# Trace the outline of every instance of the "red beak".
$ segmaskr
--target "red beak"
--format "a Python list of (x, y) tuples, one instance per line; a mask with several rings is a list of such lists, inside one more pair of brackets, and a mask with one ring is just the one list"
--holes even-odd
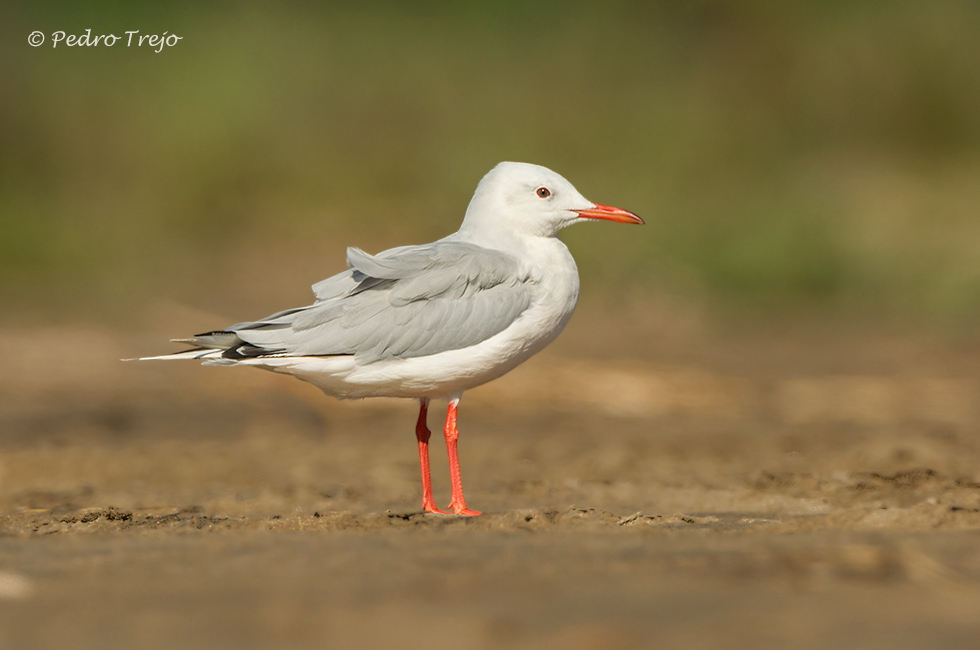
[(590, 219), (599, 219), (622, 223), (636, 224), (643, 225), (644, 221), (639, 217), (631, 212), (618, 208), (599, 204), (595, 204), (595, 208), (584, 210), (575, 210), (580, 217)]

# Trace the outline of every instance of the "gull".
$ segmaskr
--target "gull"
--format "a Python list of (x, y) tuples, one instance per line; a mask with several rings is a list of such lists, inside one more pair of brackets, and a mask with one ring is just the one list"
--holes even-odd
[(591, 220), (644, 224), (633, 212), (588, 201), (562, 176), (542, 166), (503, 161), (486, 174), (477, 186), (458, 231), (433, 243), (398, 247), (373, 255), (352, 247), (347, 249), (348, 270), (313, 285), (314, 304), (282, 311), (262, 319), (173, 341), (195, 346), (184, 352), (142, 359), (200, 359), (206, 365), (252, 366), (294, 376), (339, 399), (389, 397), (417, 399), (421, 405), (415, 429), (422, 473), (422, 505), (424, 512), (451, 514), (436, 507), (432, 492), (429, 462), (427, 414), (430, 399), (449, 400), (444, 430), (453, 492), (448, 508), (457, 515), (474, 516), (481, 513), (466, 507), (457, 451), (457, 408), (463, 392), (504, 375), (552, 342), (569, 321), (579, 298), (579, 278), (574, 259), (557, 234), (568, 225)]

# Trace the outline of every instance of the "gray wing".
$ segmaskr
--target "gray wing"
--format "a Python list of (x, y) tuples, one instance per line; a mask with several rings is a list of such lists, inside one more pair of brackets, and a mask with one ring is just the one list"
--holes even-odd
[(530, 277), (521, 271), (522, 265), (515, 256), (462, 242), (444, 240), (430, 244), (392, 249), (373, 257), (356, 248), (348, 249), (349, 270), (314, 285), (317, 302), (308, 307), (285, 311), (255, 322), (237, 324), (224, 331), (201, 334), (187, 341), (201, 346), (226, 349), (223, 357), (236, 358), (272, 355), (287, 356), (356, 355), (366, 362), (384, 359), (417, 357), (472, 346), (508, 328), (530, 305)]

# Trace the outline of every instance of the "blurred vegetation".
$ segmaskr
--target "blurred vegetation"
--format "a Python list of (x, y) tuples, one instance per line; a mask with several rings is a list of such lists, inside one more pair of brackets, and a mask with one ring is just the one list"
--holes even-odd
[[(585, 287), (772, 308), (810, 304), (833, 309), (882, 309), (944, 317), (977, 315), (980, 305), (980, 5), (973, 1), (815, 2), (714, 2), (279, 3), (39, 4), (8, 7), (0, 31), (0, 297), (13, 301), (77, 299), (136, 306), (150, 294), (175, 298), (274, 290), (286, 276), (311, 282), (341, 269), (348, 243), (373, 251), (393, 245), (428, 241), (455, 231), (476, 181), (499, 160), (535, 161), (563, 174), (591, 199), (635, 210), (649, 222), (644, 230), (595, 225), (572, 227), (563, 235), (578, 260)], [(181, 43), (157, 54), (148, 47), (50, 48), (51, 32), (84, 33), (178, 33)], [(262, 305), (278, 308), (310, 296), (301, 284)], [(25, 42), (34, 29), (49, 39), (36, 49)]]

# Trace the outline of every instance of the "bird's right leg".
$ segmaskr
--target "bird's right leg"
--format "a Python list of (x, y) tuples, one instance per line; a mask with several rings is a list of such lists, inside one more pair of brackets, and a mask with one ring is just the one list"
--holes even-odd
[(450, 514), (437, 508), (432, 493), (428, 443), (431, 433), (427, 426), (427, 420), (428, 398), (420, 398), (420, 412), (416, 428), (422, 476), (423, 496), (423, 510), (429, 512)]

